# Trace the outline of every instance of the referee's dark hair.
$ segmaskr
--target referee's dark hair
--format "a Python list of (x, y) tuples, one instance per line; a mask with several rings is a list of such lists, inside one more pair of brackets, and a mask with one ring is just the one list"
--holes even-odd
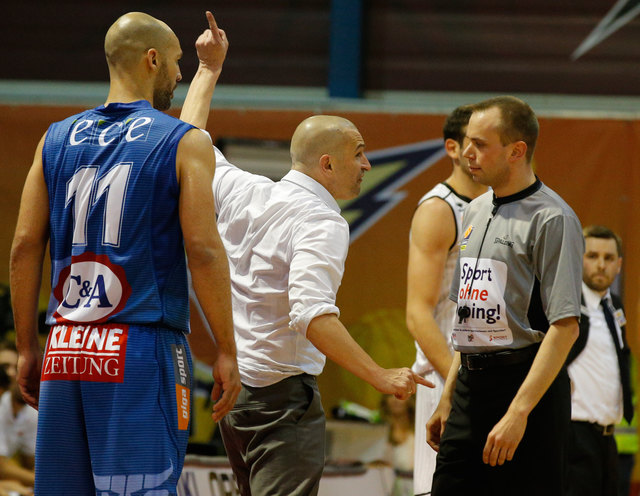
[(452, 139), (462, 146), (465, 135), (466, 127), (468, 125), (469, 119), (473, 111), (473, 107), (470, 105), (463, 105), (453, 110), (447, 117), (443, 126), (443, 137), (445, 141), (448, 139)]
[(622, 241), (620, 237), (613, 231), (605, 226), (599, 225), (590, 225), (583, 228), (583, 236), (585, 239), (589, 237), (603, 239), (611, 239), (615, 240), (617, 251), (618, 256), (622, 258)]

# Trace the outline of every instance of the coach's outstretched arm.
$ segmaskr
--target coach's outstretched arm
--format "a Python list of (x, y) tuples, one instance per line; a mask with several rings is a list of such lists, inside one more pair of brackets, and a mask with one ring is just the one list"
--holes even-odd
[(385, 394), (392, 394), (403, 400), (408, 398), (417, 391), (417, 383), (429, 387), (434, 387), (433, 383), (424, 379), (407, 368), (386, 369), (377, 364), (354, 340), (335, 314), (325, 314), (314, 318), (308, 326), (306, 335), (313, 345), (330, 359), (353, 374), (367, 382), (379, 391)]

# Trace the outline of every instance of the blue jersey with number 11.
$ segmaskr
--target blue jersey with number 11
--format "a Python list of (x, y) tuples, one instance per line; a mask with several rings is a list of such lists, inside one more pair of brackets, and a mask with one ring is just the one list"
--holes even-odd
[(54, 124), (48, 130), (43, 149), (44, 173), (49, 195), (50, 219), (50, 251), (52, 263), (52, 289), (47, 318), (48, 323), (94, 323), (111, 321), (134, 324), (159, 324), (188, 331), (188, 295), (186, 265), (178, 211), (179, 189), (176, 174), (176, 155), (179, 141), (193, 126), (153, 109), (147, 101), (97, 107)]

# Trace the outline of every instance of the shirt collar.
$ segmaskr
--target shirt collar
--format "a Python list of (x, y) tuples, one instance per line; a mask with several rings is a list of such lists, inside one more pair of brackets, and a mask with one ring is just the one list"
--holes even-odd
[(503, 197), (496, 197), (494, 191), (493, 196), (493, 204), (497, 207), (501, 205), (524, 199), (538, 191), (542, 186), (542, 182), (536, 177), (536, 181), (532, 184), (526, 188), (514, 194)]
[(297, 170), (291, 170), (280, 180), (290, 182), (311, 192), (321, 198), (327, 205), (327, 206), (339, 214), (341, 210), (337, 202), (324, 186), (309, 176)]
[(602, 297), (596, 292), (588, 287), (583, 281), (582, 283), (582, 290), (587, 308), (592, 309), (598, 309), (603, 298), (611, 302), (610, 292), (608, 288), (606, 294)]
[(470, 203), (472, 200), (472, 198), (463, 195), (459, 193), (450, 185), (446, 182), (442, 182), (441, 184), (443, 185), (447, 188), (456, 196), (467, 203)]
[(149, 109), (149, 110), (153, 108), (150, 102), (146, 100), (140, 100), (136, 101), (123, 103), (121, 102), (116, 102), (106, 105), (102, 105), (96, 108), (95, 111), (108, 112), (116, 112), (137, 110), (144, 109)]

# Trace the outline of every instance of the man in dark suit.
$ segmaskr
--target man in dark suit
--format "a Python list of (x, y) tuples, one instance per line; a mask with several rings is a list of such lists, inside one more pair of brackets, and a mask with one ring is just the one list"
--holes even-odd
[(629, 421), (633, 415), (629, 369), (629, 351), (625, 334), (625, 316), (620, 298), (610, 292), (610, 287), (619, 273), (622, 265), (621, 240), (617, 234), (604, 226), (589, 226), (584, 228), (585, 250), (583, 261), (582, 313), (580, 324), (580, 334), (568, 357), (568, 370), (572, 385), (572, 429), (569, 447), (569, 484), (567, 490), (568, 496), (617, 496), (617, 450), (613, 435), (614, 427), (623, 417)]

